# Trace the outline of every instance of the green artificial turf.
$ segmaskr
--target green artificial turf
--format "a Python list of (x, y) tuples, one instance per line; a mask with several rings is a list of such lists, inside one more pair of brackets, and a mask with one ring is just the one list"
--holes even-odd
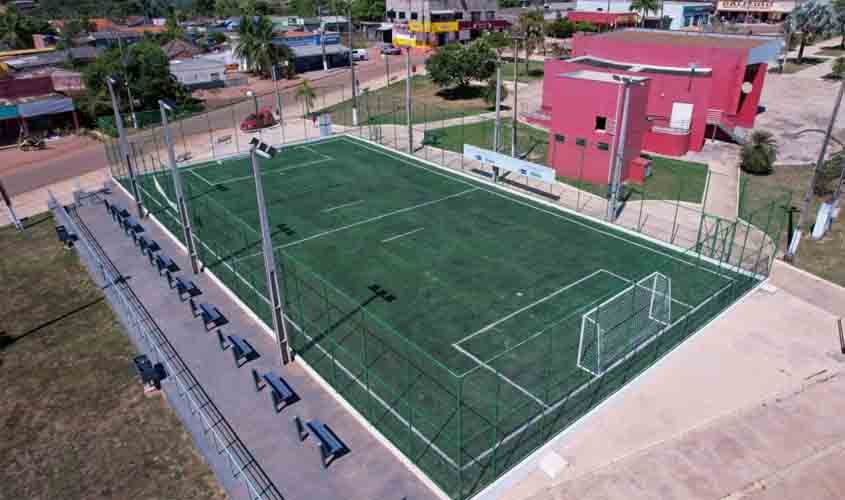
[[(453, 498), (464, 498), (495, 479), (675, 346), (751, 286), (754, 281), (678, 251), (439, 169), (354, 138), (340, 136), (308, 144), (284, 147), (273, 161), (262, 160), (262, 176), (277, 264), (282, 279), (286, 313), (296, 326), (291, 334), (293, 349)], [(202, 262), (264, 320), (270, 322), (254, 189), (247, 157), (183, 167), (181, 176)], [(626, 320), (631, 313), (623, 300), (627, 286), (657, 271), (672, 279), (672, 325), (660, 336), (631, 346), (641, 325)], [(583, 315), (599, 305), (607, 342), (632, 355), (598, 378), (577, 365)], [(149, 208), (178, 238), (183, 235), (172, 205), (172, 180), (167, 172), (143, 174), (140, 183)]]

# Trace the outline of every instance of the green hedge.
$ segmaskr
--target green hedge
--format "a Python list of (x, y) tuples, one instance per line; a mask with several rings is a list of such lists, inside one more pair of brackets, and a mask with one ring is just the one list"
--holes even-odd
[[(137, 120), (138, 129), (159, 125), (161, 121), (160, 110), (152, 110), (138, 111), (135, 113)], [(178, 107), (176, 111), (172, 116), (175, 119), (181, 119), (204, 111), (205, 107), (203, 103), (191, 103)], [(113, 116), (102, 116), (97, 118), (97, 127), (99, 131), (113, 137), (117, 137), (117, 130), (115, 126)], [(130, 126), (132, 123), (130, 113), (123, 113), (124, 126)]]

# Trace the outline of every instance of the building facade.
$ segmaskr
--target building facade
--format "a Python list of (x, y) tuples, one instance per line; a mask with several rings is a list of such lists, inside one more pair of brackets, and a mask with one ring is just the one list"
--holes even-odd
[[(669, 29), (675, 30), (692, 27), (708, 25), (714, 12), (713, 3), (709, 1), (692, 1), (666, 1), (658, 3), (660, 9), (648, 13), (648, 18), (670, 17), (671, 21)], [(578, 0), (576, 12), (590, 12), (631, 13), (631, 0)]]
[[(636, 29), (618, 31), (597, 35), (577, 34), (573, 39), (573, 51), (571, 60), (546, 60), (542, 107), (530, 116), (529, 120), (550, 128), (552, 137), (556, 132), (557, 115), (570, 113), (566, 105), (566, 89), (559, 75), (584, 70), (648, 78), (650, 82), (645, 116), (648, 126), (643, 136), (642, 148), (647, 151), (680, 157), (689, 151), (700, 151), (709, 137), (740, 142), (754, 125), (768, 64), (776, 59), (782, 47), (782, 40), (763, 37), (644, 30)], [(595, 98), (580, 96), (584, 101), (593, 102)]]
[(722, 0), (717, 3), (716, 12), (717, 16), (726, 21), (753, 22), (780, 22), (796, 7), (796, 0)]
[(498, 5), (497, 0), (386, 0), (386, 20), (392, 24), (393, 45), (428, 49), (453, 42), (470, 40), (485, 31), (500, 31), (508, 29), (510, 24), (497, 18)]

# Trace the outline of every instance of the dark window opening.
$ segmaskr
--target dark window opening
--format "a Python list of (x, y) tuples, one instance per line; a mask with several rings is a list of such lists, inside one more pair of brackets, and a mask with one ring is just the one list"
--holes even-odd
[(598, 143), (597, 144), (597, 148), (600, 150), (604, 151), (608, 151), (609, 149), (609, 147), (608, 143), (600, 142)]
[(587, 141), (585, 140), (587, 139), (580, 138), (576, 138), (576, 145), (579, 146), (586, 146)]
[(416, 12), (412, 12), (410, 15), (411, 20), (417, 20), (418, 18), (418, 13)]
[(595, 121), (595, 130), (598, 131), (606, 131), (607, 123), (607, 118), (603, 116), (596, 116)]
[(560, 134), (555, 134), (555, 142), (560, 143), (564, 143), (565, 141), (565, 136)]

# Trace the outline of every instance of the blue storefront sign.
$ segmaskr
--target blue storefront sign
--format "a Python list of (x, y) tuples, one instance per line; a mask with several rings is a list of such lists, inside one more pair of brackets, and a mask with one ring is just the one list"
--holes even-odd
[[(282, 37), (274, 39), (274, 42), (280, 43), (288, 46), (289, 47), (297, 47), (313, 45), (317, 46), (321, 45), (320, 34), (316, 33), (307, 36), (295, 37)], [(327, 45), (340, 44), (340, 33), (327, 33), (325, 36), (325, 44)]]
[(17, 118), (19, 116), (18, 111), (16, 106), (4, 106), (0, 105), (0, 120), (4, 120)]

